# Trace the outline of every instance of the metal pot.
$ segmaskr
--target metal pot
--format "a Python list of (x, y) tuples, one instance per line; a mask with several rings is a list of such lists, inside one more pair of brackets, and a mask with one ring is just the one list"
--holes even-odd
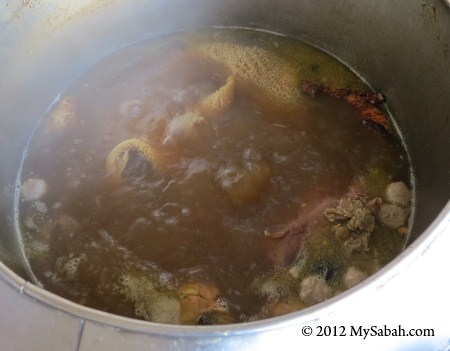
[[(343, 0), (277, 0), (224, 0), (220, 1), (200, 0), (131, 0), (35, 1), (0, 2), (0, 177), (1, 194), (0, 209), (0, 350), (174, 350), (185, 349), (208, 350), (272, 350), (278, 346), (284, 349), (336, 347), (336, 342), (344, 342), (347, 349), (392, 349), (433, 346), (437, 349), (448, 347), (450, 314), (443, 269), (450, 263), (446, 250), (450, 243), (450, 11), (448, 0), (397, 1)], [(416, 175), (416, 214), (409, 246), (399, 257), (357, 287), (309, 309), (272, 319), (235, 325), (203, 327), (172, 326), (133, 320), (104, 313), (69, 302), (32, 284), (29, 280), (15, 231), (13, 206), (16, 177), (22, 153), (38, 118), (58, 93), (81, 72), (102, 58), (124, 46), (152, 35), (206, 26), (236, 26), (263, 29), (297, 37), (318, 46), (339, 58), (387, 96), (389, 108), (403, 134)], [(384, 324), (389, 328), (433, 328), (435, 338), (379, 338), (368, 341), (359, 327), (380, 329)], [(345, 334), (354, 338), (334, 338), (325, 336)], [(307, 337), (309, 331), (316, 336), (322, 331), (324, 338)]]

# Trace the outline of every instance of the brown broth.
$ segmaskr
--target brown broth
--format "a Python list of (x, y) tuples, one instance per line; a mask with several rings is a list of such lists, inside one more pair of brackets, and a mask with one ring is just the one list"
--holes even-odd
[[(197, 57), (191, 50), (204, 43), (231, 43), (248, 47), (258, 46), (292, 66), (298, 78), (324, 82), (332, 86), (369, 90), (359, 78), (342, 64), (320, 51), (295, 40), (262, 32), (231, 29), (211, 29), (203, 31), (151, 39), (110, 56), (81, 76), (62, 93), (73, 105), (76, 121), (60, 131), (55, 131), (50, 122), (52, 110), (42, 120), (28, 148), (22, 171), (22, 183), (31, 178), (44, 179), (49, 191), (38, 201), (20, 201), (20, 224), (28, 258), (38, 280), (47, 289), (75, 302), (123, 316), (152, 319), (136, 307), (147, 286), (143, 282), (133, 295), (129, 279), (144, 277), (169, 296), (177, 296), (177, 288), (185, 282), (207, 282), (216, 285), (235, 322), (267, 317), (260, 311), (267, 299), (257, 288), (260, 279), (287, 279), (296, 295), (300, 282), (284, 277), (293, 266), (274, 268), (267, 256), (263, 232), (268, 228), (292, 221), (302, 207), (328, 197), (340, 198), (356, 179), (370, 179), (369, 196), (382, 196), (382, 189), (393, 180), (410, 183), (411, 176), (407, 156), (402, 148), (362, 125), (354, 108), (343, 101), (329, 97), (313, 98), (300, 95), (298, 107), (285, 110), (260, 94), (256, 87), (240, 83), (231, 107), (173, 142), (167, 140), (167, 125), (174, 117), (195, 110), (196, 103), (223, 86), (229, 74), (222, 66)], [(300, 278), (315, 270), (314, 264), (324, 261), (339, 266), (337, 278), (330, 283), (334, 293), (342, 292), (342, 266), (355, 265), (373, 273), (403, 249), (405, 238), (396, 232), (377, 228), (371, 239), (371, 249), (367, 254), (344, 258), (338, 242), (329, 232), (319, 231), (310, 235), (304, 251)], [(145, 176), (113, 181), (105, 166), (108, 155), (117, 144), (130, 138), (140, 138), (157, 150), (157, 159)], [(239, 174), (249, 163), (256, 167), (268, 167), (268, 177), (241, 201), (225, 191), (220, 184)], [(249, 180), (250, 188), (260, 180)]]

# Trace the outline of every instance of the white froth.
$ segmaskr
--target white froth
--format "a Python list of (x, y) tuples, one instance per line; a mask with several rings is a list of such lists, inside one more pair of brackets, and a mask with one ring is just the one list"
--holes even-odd
[(46, 194), (48, 190), (48, 186), (46, 182), (44, 180), (40, 179), (29, 178), (28, 180), (23, 183), (21, 189), (22, 199), (25, 201), (31, 201), (40, 199), (42, 196)]
[[(161, 323), (175, 324), (179, 323), (181, 307), (179, 301), (175, 298), (166, 295), (156, 290), (155, 284), (148, 275), (136, 275), (128, 274), (121, 277), (121, 282), (125, 288), (125, 295), (134, 303), (135, 307), (134, 311), (137, 316), (149, 321)], [(168, 276), (162, 279), (162, 274), (159, 280), (169, 279)]]

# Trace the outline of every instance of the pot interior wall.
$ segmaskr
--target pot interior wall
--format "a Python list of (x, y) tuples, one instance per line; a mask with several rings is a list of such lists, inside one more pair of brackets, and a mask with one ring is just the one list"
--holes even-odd
[(413, 240), (432, 222), (450, 198), (450, 96), (450, 10), (443, 1), (406, 2), (345, 0), (338, 3), (332, 0), (302, 1), (227, 0), (223, 1), (194, 0), (188, 2), (159, 0), (145, 2), (137, 1), (94, 2), (85, 1), (75, 5), (64, 2), (51, 6), (37, 1), (32, 8), (21, 1), (4, 9), (0, 22), (0, 154), (0, 185), (2, 190), (0, 208), (0, 259), (22, 277), (26, 276), (14, 229), (13, 201), (16, 176), (23, 149), (36, 121), (55, 97), (81, 72), (112, 52), (153, 35), (198, 27), (217, 26), (236, 26), (257, 28), (295, 36), (324, 49), (344, 61), (372, 85), (375, 90), (383, 92), (388, 98), (388, 106), (395, 117), (410, 153), (416, 177), (416, 214), (412, 235)]

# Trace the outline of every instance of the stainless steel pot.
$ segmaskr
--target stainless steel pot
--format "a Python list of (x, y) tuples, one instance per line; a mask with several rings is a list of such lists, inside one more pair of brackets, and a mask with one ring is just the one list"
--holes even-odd
[[(340, 341), (348, 349), (421, 349), (423, 345), (445, 350), (450, 336), (450, 305), (445, 292), (450, 260), (446, 252), (450, 244), (450, 2), (441, 0), (399, 1), (379, 0), (276, 0), (152, 0), (85, 0), (81, 1), (31, 0), (0, 3), (0, 225), (0, 350), (175, 350), (184, 349), (207, 350), (260, 350), (335, 347)], [(337, 56), (388, 97), (388, 104), (404, 137), (416, 175), (416, 214), (410, 244), (403, 254), (362, 284), (330, 300), (298, 313), (262, 321), (227, 326), (193, 327), (162, 325), (119, 317), (77, 305), (45, 291), (30, 283), (15, 233), (13, 203), (16, 177), (22, 152), (36, 121), (56, 95), (82, 71), (110, 53), (152, 35), (204, 26), (238, 26), (262, 29), (298, 37)], [(309, 326), (316, 337), (322, 327), (332, 327), (325, 335), (357, 333), (358, 328), (383, 327), (394, 328), (399, 324), (407, 331), (411, 328), (434, 328), (435, 337), (428, 338), (364, 338), (307, 337)]]

